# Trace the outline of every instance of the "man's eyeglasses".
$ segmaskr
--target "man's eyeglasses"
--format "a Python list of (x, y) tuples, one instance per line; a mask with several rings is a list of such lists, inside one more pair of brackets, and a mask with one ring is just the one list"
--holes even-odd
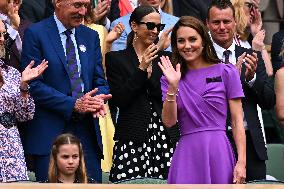
[(159, 32), (163, 30), (165, 26), (165, 24), (156, 24), (152, 22), (139, 22), (139, 24), (145, 24), (148, 30), (154, 30), (155, 26), (157, 28), (157, 32), (158, 30)]
[(90, 4), (88, 3), (74, 2), (76, 3), (70, 3), (69, 5), (74, 7), (75, 9), (79, 9), (83, 8), (83, 7), (87, 9)]
[(253, 8), (257, 8), (256, 7), (254, 4), (254, 3), (249, 2), (245, 2), (245, 4), (251, 11)]

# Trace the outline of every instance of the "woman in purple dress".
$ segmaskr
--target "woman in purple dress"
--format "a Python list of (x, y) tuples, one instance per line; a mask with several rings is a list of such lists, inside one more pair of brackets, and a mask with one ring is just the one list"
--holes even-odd
[[(181, 130), (181, 137), (172, 160), (168, 178), (168, 183), (179, 184), (199, 184), (244, 183), (246, 175), (245, 171), (246, 163), (245, 132), (244, 131), (241, 98), (244, 96), (238, 72), (234, 65), (230, 64), (220, 64), (206, 28), (199, 20), (189, 16), (183, 16), (174, 27), (172, 33), (171, 40), (173, 51), (172, 64), (168, 57), (162, 57), (159, 65), (165, 75), (161, 79), (161, 86), (163, 94), (163, 104), (162, 119), (165, 125), (169, 127), (178, 122)], [(226, 134), (227, 105), (230, 109), (231, 113), (231, 124), (239, 158), (236, 163), (232, 149)]]
[(23, 149), (17, 126), (17, 122), (26, 121), (33, 118), (34, 110), (34, 103), (28, 92), (28, 81), (40, 76), (43, 71), (47, 68), (47, 62), (43, 61), (39, 66), (32, 68), (34, 62), (31, 62), (23, 72), (22, 75), (14, 68), (6, 65), (5, 41), (4, 37), (6, 33), (5, 25), (0, 19), (0, 182), (10, 182), (28, 180), (27, 170), (24, 155)]

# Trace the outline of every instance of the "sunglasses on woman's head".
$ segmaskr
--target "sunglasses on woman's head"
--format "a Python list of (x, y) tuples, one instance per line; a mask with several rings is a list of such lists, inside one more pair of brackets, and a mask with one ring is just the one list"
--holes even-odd
[(156, 24), (152, 22), (139, 22), (139, 24), (145, 24), (148, 30), (152, 30), (156, 27), (159, 32), (163, 30), (165, 26), (165, 24)]

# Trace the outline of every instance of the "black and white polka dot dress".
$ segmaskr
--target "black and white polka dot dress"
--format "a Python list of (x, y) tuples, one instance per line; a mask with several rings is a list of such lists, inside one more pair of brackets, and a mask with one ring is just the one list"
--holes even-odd
[(120, 181), (133, 179), (140, 178), (154, 178), (167, 179), (168, 171), (174, 150), (175, 144), (170, 141), (169, 137), (165, 128), (162, 123), (160, 118), (155, 111), (151, 107), (152, 116), (150, 124), (148, 126), (147, 130), (149, 138), (146, 142), (140, 143), (132, 141), (123, 141), (121, 140), (116, 142), (114, 147), (113, 164), (110, 172), (110, 176), (109, 180), (114, 183)]

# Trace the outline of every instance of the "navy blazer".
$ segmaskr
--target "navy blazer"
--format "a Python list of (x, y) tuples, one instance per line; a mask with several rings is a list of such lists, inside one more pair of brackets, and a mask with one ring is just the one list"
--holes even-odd
[[(245, 68), (244, 64), (242, 68), (241, 79), (242, 85), (245, 96), (245, 98), (242, 98), (242, 104), (245, 118), (247, 122), (251, 137), (253, 141), (253, 145), (255, 149), (260, 160), (267, 160), (267, 153), (264, 141), (263, 135), (259, 118), (258, 117), (257, 106), (258, 104), (262, 110), (268, 110), (274, 107), (275, 103), (275, 95), (273, 86), (272, 82), (266, 73), (265, 65), (260, 53), (258, 55), (258, 63), (256, 71), (256, 79), (252, 87), (249, 87), (248, 83), (245, 80)], [(243, 52), (251, 53), (252, 51), (251, 49), (247, 49), (236, 45), (235, 51), (235, 55), (236, 59), (243, 54)]]
[[(71, 96), (71, 85), (67, 69), (66, 58), (57, 26), (53, 16), (33, 25), (25, 31), (21, 64), (22, 68), (26, 67), (31, 60), (35, 60), (37, 66), (45, 58), (48, 62), (48, 67), (45, 71), (42, 76), (30, 82), (30, 92), (35, 101), (36, 106), (34, 118), (28, 124), (24, 136), (24, 142), (25, 152), (29, 154), (38, 154), (40, 155), (49, 154), (51, 148), (52, 140), (58, 135), (63, 133), (65, 128), (70, 125), (71, 117), (76, 99)], [(88, 92), (95, 88), (99, 89), (98, 93), (109, 94), (109, 89), (105, 79), (102, 64), (102, 57), (99, 42), (99, 38), (98, 33), (82, 25), (76, 28), (75, 36), (78, 47), (85, 46), (85, 51), (79, 48), (78, 50), (81, 66), (81, 75), (84, 85), (84, 93)], [(90, 125), (94, 124), (98, 145), (102, 147), (100, 131), (98, 123), (98, 119), (93, 119), (90, 114), (88, 120), (94, 120)]]

